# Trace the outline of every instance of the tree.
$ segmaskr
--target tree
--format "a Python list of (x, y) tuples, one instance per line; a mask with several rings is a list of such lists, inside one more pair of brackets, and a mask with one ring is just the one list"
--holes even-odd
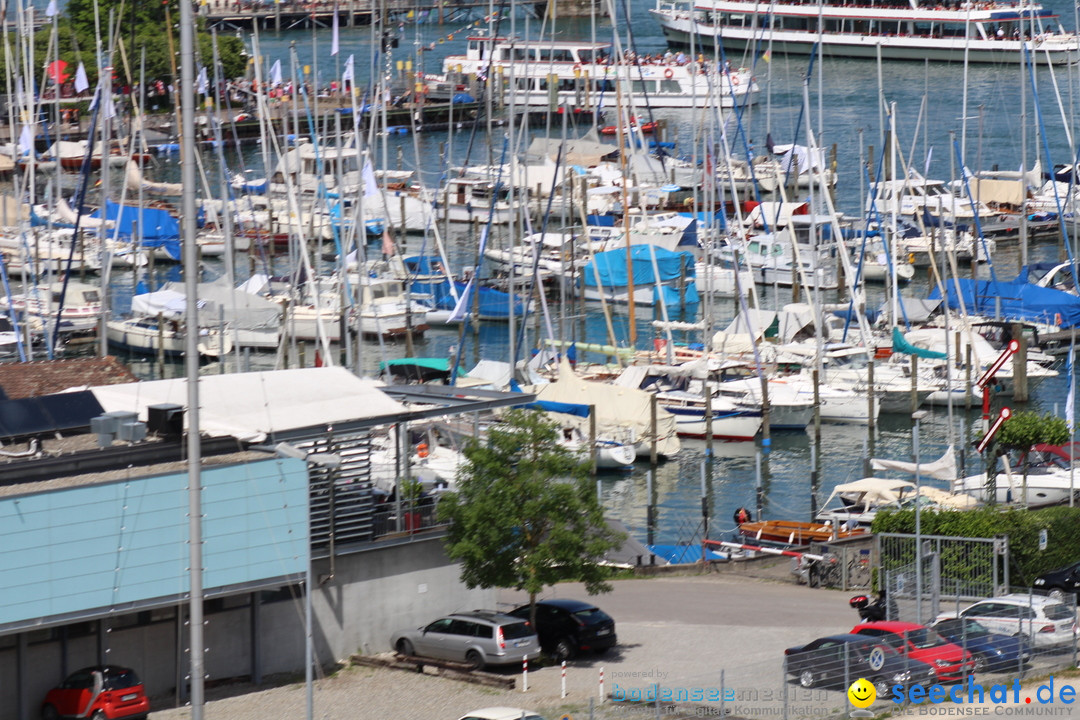
[[(59, 21), (57, 49), (60, 59), (70, 63), (72, 71), (80, 61), (84, 63), (90, 83), (95, 85), (98, 77), (97, 54), (97, 28), (100, 23), (102, 52), (107, 52), (110, 44), (107, 37), (111, 13), (118, 42), (123, 43), (127, 62), (126, 66), (118, 46), (113, 57), (115, 83), (131, 85), (139, 82), (142, 53), (145, 48), (147, 81), (173, 79), (172, 55), (179, 52), (177, 24), (179, 20), (179, 0), (170, 0), (166, 3), (135, 0), (69, 0)], [(243, 75), (248, 64), (242, 39), (231, 35), (220, 35), (217, 41), (222, 79), (230, 79)], [(213, 79), (213, 40), (201, 17), (196, 17), (196, 38), (199, 63), (207, 67)], [(45, 65), (53, 59), (46, 51), (50, 44), (51, 26), (46, 24), (34, 37), (35, 73), (40, 76)], [(173, 32), (173, 41), (170, 47), (169, 32)]]
[(994, 439), (995, 447), (993, 453), (994, 461), (989, 469), (988, 486), (990, 503), (993, 503), (996, 495), (996, 476), (997, 458), (1012, 450), (1019, 451), (1022, 465), (1024, 491), (1025, 495), (1029, 465), (1028, 460), (1031, 449), (1037, 444), (1063, 445), (1069, 441), (1070, 434), (1066, 421), (1051, 414), (1041, 414), (1031, 411), (1013, 413), (1003, 424)]
[(535, 626), (536, 597), (544, 587), (562, 581), (582, 581), (590, 594), (610, 591), (607, 568), (600, 564), (605, 552), (618, 546), (624, 538), (606, 525), (599, 501), (587, 478), (589, 465), (559, 443), (559, 428), (534, 411), (514, 410), (506, 414), (502, 423), (490, 429), (485, 442), (473, 439), (463, 451), (467, 461), (459, 473), (456, 492), (445, 495), (439, 503), (439, 518), (450, 522), (446, 546), (449, 558), (462, 562), (462, 579), (468, 587), (504, 587), (529, 592), (532, 620)]

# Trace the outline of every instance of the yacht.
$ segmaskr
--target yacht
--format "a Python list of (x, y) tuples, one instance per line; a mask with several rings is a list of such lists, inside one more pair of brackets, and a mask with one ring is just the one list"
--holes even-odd
[(1037, 3), (979, 2), (955, 0), (889, 0), (872, 4), (827, 0), (817, 2), (736, 0), (709, 0), (681, 1), (659, 0), (651, 12), (660, 25), (669, 44), (680, 47), (711, 48), (717, 42), (730, 51), (743, 52), (761, 45), (776, 53), (809, 55), (821, 43), (824, 53), (832, 57), (1004, 64), (1017, 62), (1024, 49), (1040, 63), (1069, 64), (1080, 58), (1077, 35), (1060, 29), (1058, 15)]

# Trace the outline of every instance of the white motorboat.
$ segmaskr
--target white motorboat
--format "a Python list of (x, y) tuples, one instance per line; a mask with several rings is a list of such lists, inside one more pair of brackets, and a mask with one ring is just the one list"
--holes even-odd
[[(186, 344), (186, 327), (182, 322), (146, 317), (137, 317), (120, 320), (107, 320), (106, 325), (106, 332), (109, 344), (135, 353), (160, 354), (171, 356), (179, 356), (185, 354)], [(217, 329), (203, 328), (199, 330), (198, 350), (200, 355), (211, 357), (219, 357), (232, 351), (233, 343), (227, 330), (223, 336)]]

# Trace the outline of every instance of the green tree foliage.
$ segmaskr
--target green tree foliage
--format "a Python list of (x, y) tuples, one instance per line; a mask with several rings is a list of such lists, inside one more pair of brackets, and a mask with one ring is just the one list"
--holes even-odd
[(995, 439), (996, 443), (1005, 449), (1016, 450), (1025, 454), (1036, 444), (1064, 445), (1069, 439), (1069, 431), (1066, 421), (1051, 414), (1042, 415), (1031, 411), (1014, 413), (1001, 427)]
[[(79, 62), (84, 63), (91, 86), (98, 80), (96, 3), (100, 25), (102, 53), (107, 53), (109, 48), (108, 32), (111, 12), (116, 32), (117, 45), (113, 55), (114, 81), (121, 85), (132, 85), (139, 81), (142, 56), (145, 48), (145, 71), (148, 82), (159, 80), (169, 83), (173, 81), (169, 31), (173, 33), (172, 51), (179, 52), (179, 0), (168, 0), (169, 17), (166, 16), (166, 2), (141, 0), (70, 0), (64, 12), (58, 19), (56, 49), (51, 49), (52, 24), (43, 27), (35, 34), (33, 70), (36, 82), (42, 82), (46, 65), (58, 57), (69, 64), (67, 71), (72, 78)], [(230, 79), (244, 75), (248, 63), (242, 39), (231, 35), (220, 35), (217, 42), (222, 79)], [(199, 62), (207, 67), (213, 79), (213, 40), (202, 19), (196, 18), (196, 34)], [(10, 47), (14, 48), (19, 38), (13, 33), (8, 37)], [(6, 72), (6, 63), (0, 52), (0, 63)], [(120, 50), (119, 43), (123, 44), (124, 54)]]
[[(921, 530), (924, 535), (988, 538), (1008, 535), (1010, 554), (1010, 583), (1014, 586), (1028, 586), (1038, 574), (1070, 564), (1080, 558), (1080, 508), (1056, 507), (1034, 510), (994, 507), (983, 507), (969, 510), (951, 511), (923, 511), (921, 515)], [(914, 510), (892, 511), (885, 510), (878, 513), (871, 528), (876, 533), (914, 533), (915, 521)], [(970, 554), (956, 547), (953, 557), (942, 557), (943, 573), (949, 577), (977, 581), (978, 563), (970, 559)], [(1049, 541), (1047, 551), (1038, 550), (1039, 530), (1047, 529)], [(914, 561), (914, 556), (900, 560), (900, 564)]]
[(535, 621), (535, 598), (545, 587), (561, 581), (583, 581), (589, 594), (610, 591), (608, 569), (600, 564), (605, 553), (623, 540), (605, 525), (602, 509), (587, 478), (588, 464), (559, 444), (559, 429), (539, 413), (516, 409), (506, 415), (504, 421), (490, 430), (484, 442), (474, 440), (463, 450), (467, 461), (458, 475), (458, 490), (443, 497), (438, 507), (441, 519), (451, 522), (446, 545), (449, 557), (462, 563), (462, 579), (468, 587), (503, 587), (528, 591)]

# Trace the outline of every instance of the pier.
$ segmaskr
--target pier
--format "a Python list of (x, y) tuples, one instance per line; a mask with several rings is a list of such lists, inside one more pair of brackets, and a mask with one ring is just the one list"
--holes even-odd
[[(407, 0), (341, 0), (336, 4), (332, 2), (298, 2), (294, 0), (265, 4), (253, 3), (248, 0), (199, 0), (196, 4), (197, 11), (211, 27), (241, 29), (258, 28), (277, 31), (299, 28), (331, 27), (336, 6), (341, 27), (349, 27), (371, 24), (374, 15), (385, 12), (392, 19), (419, 15), (425, 13), (437, 23), (456, 22), (472, 15), (484, 15), (491, 6), (486, 0), (422, 0), (418, 3)], [(596, 0), (538, 0), (517, 6), (538, 17), (542, 16), (557, 5), (558, 17), (586, 16), (593, 12), (604, 14), (602, 5)]]

